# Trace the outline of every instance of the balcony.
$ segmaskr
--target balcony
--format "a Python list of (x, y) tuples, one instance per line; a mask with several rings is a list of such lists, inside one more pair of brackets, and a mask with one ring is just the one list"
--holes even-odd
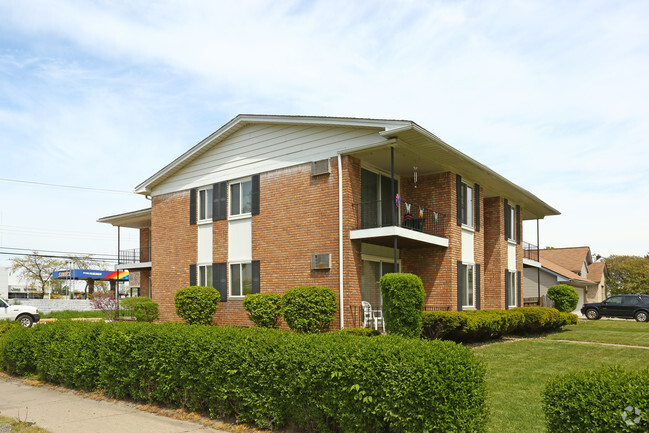
[(527, 242), (523, 241), (523, 258), (525, 263), (531, 265), (538, 267), (539, 260), (539, 250), (538, 246)]
[(147, 248), (140, 248), (125, 250), (120, 250), (119, 255), (119, 265), (130, 264), (146, 264), (150, 267), (151, 257), (151, 247)]
[(449, 220), (445, 214), (435, 211), (431, 207), (412, 204), (408, 207), (404, 204), (397, 209), (395, 222), (392, 214), (394, 202), (371, 201), (353, 204), (353, 210), (355, 221), (354, 229), (350, 233), (351, 239), (362, 239), (370, 243), (374, 243), (379, 245), (392, 246), (394, 237), (398, 237), (399, 247), (422, 247), (434, 245), (448, 247), (448, 240), (445, 235)]

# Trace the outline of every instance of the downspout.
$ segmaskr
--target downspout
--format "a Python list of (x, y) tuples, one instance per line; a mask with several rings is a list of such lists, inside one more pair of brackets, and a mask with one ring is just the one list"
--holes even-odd
[[(537, 302), (540, 307), (542, 305), (541, 300), (541, 286), (540, 277), (541, 279), (540, 267), (537, 267), (537, 287), (538, 293)], [(537, 258), (540, 263), (540, 235), (539, 224), (539, 220), (538, 217), (536, 221), (537, 223)]]
[[(390, 147), (391, 153), (391, 194), (392, 200), (396, 200), (395, 182), (394, 163), (394, 147)], [(396, 273), (398, 259), (398, 252), (397, 237), (398, 236), (394, 235), (393, 240), (393, 251), (394, 261), (393, 268)], [(398, 226), (397, 220), (397, 216), (396, 201), (392, 206), (392, 223), (394, 226)]]
[(342, 163), (341, 156), (339, 153), (337, 157), (338, 167), (338, 187), (339, 223), (339, 292), (340, 314), (340, 329), (344, 329), (344, 297), (343, 282), (344, 284), (343, 265), (343, 198), (342, 175)]

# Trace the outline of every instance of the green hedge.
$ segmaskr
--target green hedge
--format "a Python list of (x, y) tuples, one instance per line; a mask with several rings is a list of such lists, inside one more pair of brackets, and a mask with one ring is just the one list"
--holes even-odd
[(182, 407), (207, 413), (214, 417), (232, 418), (264, 428), (292, 427), (306, 432), (410, 432), (485, 431), (487, 411), (484, 367), (469, 349), (450, 342), (430, 341), (392, 336), (365, 338), (338, 332), (309, 335), (258, 328), (219, 327), (198, 327), (180, 323), (100, 323), (57, 322), (40, 325), (32, 329), (18, 328), (9, 330), (0, 344), (0, 361), (5, 369), (14, 374), (37, 374), (41, 379), (87, 389), (102, 389), (110, 396)]
[(616, 367), (601, 370), (577, 372), (563, 375), (548, 381), (543, 393), (543, 405), (548, 431), (552, 432), (579, 433), (583, 432), (596, 433), (623, 432), (647, 432), (649, 428), (649, 370), (633, 371), (626, 371)]
[(459, 342), (468, 342), (483, 341), (501, 337), (508, 334), (519, 333), (526, 334), (544, 332), (555, 330), (563, 326), (577, 323), (577, 315), (560, 312), (554, 308), (540, 307), (523, 307), (504, 310), (482, 310), (439, 312), (433, 311), (423, 312), (423, 325), (422, 336), (429, 339), (441, 339)]
[(430, 339), (443, 339), (462, 342), (482, 341), (500, 337), (515, 331), (524, 323), (524, 315), (520, 311), (510, 310), (479, 310), (475, 311), (445, 312), (423, 312), (423, 336)]
[(177, 315), (182, 318), (190, 324), (212, 325), (212, 318), (217, 310), (220, 299), (220, 294), (214, 287), (194, 286), (190, 286), (181, 289), (176, 292), (174, 299)]
[(301, 286), (288, 289), (282, 297), (282, 313), (284, 320), (291, 330), (298, 332), (309, 333), (315, 333), (328, 331), (334, 319), (337, 308), (337, 298), (335, 292), (330, 288), (314, 286)]
[(386, 329), (386, 333), (419, 338), (422, 332), (422, 308), (424, 305), (425, 294), (422, 281), (419, 277), (413, 274), (403, 273), (390, 273), (385, 275), (380, 279), (379, 284), (383, 300), (382, 308), (385, 319)]
[(153, 322), (159, 318), (159, 311), (158, 304), (150, 300), (146, 301), (139, 302), (133, 305), (133, 313), (135, 317), (138, 322)]
[(258, 327), (278, 329), (282, 313), (282, 297), (279, 293), (265, 292), (267, 293), (250, 294), (245, 296), (243, 300), (243, 308), (247, 311), (249, 319)]

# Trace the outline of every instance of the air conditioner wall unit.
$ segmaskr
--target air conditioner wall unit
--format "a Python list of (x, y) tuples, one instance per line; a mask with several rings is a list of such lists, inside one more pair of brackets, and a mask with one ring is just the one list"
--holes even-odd
[(323, 160), (313, 161), (312, 163), (311, 172), (311, 176), (316, 176), (330, 173), (330, 168), (329, 159), (321, 159)]
[(331, 269), (331, 254), (327, 253), (321, 253), (317, 254), (311, 254), (311, 270), (322, 270)]

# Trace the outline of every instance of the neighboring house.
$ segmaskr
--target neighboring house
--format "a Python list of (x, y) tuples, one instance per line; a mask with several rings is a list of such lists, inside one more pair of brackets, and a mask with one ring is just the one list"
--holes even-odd
[(98, 220), (121, 227), (140, 228), (142, 247), (118, 267), (140, 272), (140, 287), (146, 287), (153, 300), (159, 303), (162, 320), (175, 320), (174, 295), (178, 289), (193, 284), (215, 286), (222, 296), (215, 320), (220, 324), (250, 325), (241, 302), (247, 293), (278, 292), (300, 285), (330, 286), (338, 295), (339, 309), (335, 326), (360, 327), (362, 299), (370, 302), (374, 308), (382, 307), (378, 281), (386, 272), (408, 272), (421, 276), (426, 294), (426, 309), (460, 310), (505, 308), (522, 305), (522, 273), (523, 269), (522, 220), (540, 219), (560, 213), (529, 192), (452, 147), (412, 121), (290, 116), (239, 115), (135, 188), (136, 192), (151, 198), (151, 208)]
[(524, 297), (533, 299), (546, 296), (548, 288), (557, 284), (567, 284), (573, 286), (579, 295), (579, 301), (574, 313), (579, 315), (582, 303), (595, 302), (600, 302), (606, 298), (606, 286), (605, 282), (607, 271), (605, 261), (594, 262), (589, 247), (573, 247), (571, 248), (553, 248), (540, 250), (540, 267), (535, 267), (525, 264), (524, 275)]
[(16, 272), (12, 271), (12, 267), (0, 267), (0, 298), (6, 299), (23, 298), (34, 298), (35, 296), (34, 291), (29, 289), (27, 282)]

